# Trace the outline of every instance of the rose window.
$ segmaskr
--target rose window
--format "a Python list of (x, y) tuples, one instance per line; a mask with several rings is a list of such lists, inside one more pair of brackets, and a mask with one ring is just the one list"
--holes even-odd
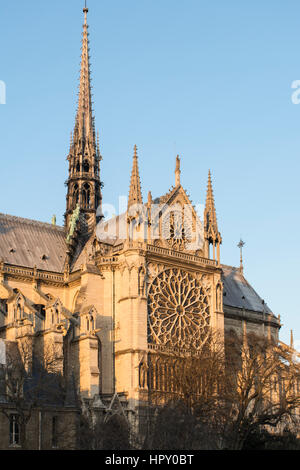
[(167, 347), (180, 347), (186, 349), (199, 349), (208, 337), (210, 317), (209, 308), (209, 288), (200, 282), (193, 274), (174, 268), (162, 272), (156, 277), (150, 287), (148, 297), (148, 342), (158, 344)]

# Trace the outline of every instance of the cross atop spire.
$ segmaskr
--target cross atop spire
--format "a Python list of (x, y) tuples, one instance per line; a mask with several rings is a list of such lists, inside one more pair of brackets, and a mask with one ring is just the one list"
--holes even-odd
[(240, 247), (240, 270), (242, 274), (243, 272), (243, 255), (242, 251), (245, 244), (245, 243), (241, 238), (240, 240), (237, 246), (238, 246), (239, 249)]
[(129, 195), (128, 202), (128, 208), (134, 204), (143, 204), (142, 197), (140, 179), (139, 173), (138, 162), (137, 150), (137, 146), (135, 144), (134, 149), (133, 164), (131, 176)]

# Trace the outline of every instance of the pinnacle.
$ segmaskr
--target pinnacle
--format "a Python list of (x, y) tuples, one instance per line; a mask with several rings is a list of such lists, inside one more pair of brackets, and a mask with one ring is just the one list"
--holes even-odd
[(141, 187), (139, 172), (138, 163), (137, 146), (135, 145), (134, 147), (133, 164), (131, 176), (130, 187), (128, 201), (128, 209), (131, 205), (136, 204), (142, 204), (142, 200)]
[(209, 169), (208, 176), (207, 193), (206, 200), (205, 211), (209, 218), (209, 221), (212, 229), (217, 233), (218, 233), (217, 219), (214, 201), (213, 190), (212, 185), (211, 172)]

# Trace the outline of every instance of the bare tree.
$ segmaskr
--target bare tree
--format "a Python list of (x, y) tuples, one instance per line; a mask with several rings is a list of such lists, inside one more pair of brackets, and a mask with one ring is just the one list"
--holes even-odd
[(220, 398), (224, 384), (225, 357), (224, 352), (224, 346), (221, 336), (212, 332), (208, 340), (199, 350), (177, 351), (171, 351), (152, 354), (149, 359), (149, 378), (148, 383), (150, 403), (152, 413), (149, 413), (147, 446), (162, 449), (207, 449), (219, 447), (219, 437), (213, 426), (221, 419)]
[(223, 395), (221, 402), (226, 410), (227, 419), (226, 440), (227, 447), (231, 449), (241, 449), (248, 436), (262, 427), (275, 428), (279, 429), (289, 422), (294, 424), (294, 429), (300, 428), (297, 419), (300, 405), (300, 396), (298, 388), (300, 381), (300, 372), (299, 365), (294, 360), (292, 351), (268, 339), (254, 335), (248, 335), (247, 339), (242, 342), (236, 338), (227, 344), (226, 373), (224, 379)]
[[(242, 449), (249, 435), (265, 427), (279, 430), (291, 422), (295, 430), (299, 429), (297, 418), (300, 406), (300, 397), (299, 393), (300, 373), (299, 365), (293, 359), (293, 352), (277, 343), (261, 337), (250, 335), (243, 341), (236, 337), (226, 343), (225, 355), (222, 340), (213, 334), (208, 343), (199, 351), (187, 351), (180, 354), (158, 354), (150, 359), (150, 394), (152, 409), (152, 447), (165, 449), (169, 448), (190, 449)], [(151, 376), (153, 368), (156, 372), (155, 381)]]
[(117, 413), (110, 415), (104, 410), (95, 411), (87, 404), (86, 404), (80, 416), (80, 423), (78, 433), (78, 448), (82, 450), (130, 450), (130, 429), (127, 420), (121, 415)]

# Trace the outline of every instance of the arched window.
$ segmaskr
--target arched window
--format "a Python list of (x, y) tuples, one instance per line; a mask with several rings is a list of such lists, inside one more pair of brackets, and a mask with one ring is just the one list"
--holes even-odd
[(21, 319), (22, 317), (22, 308), (20, 303), (18, 303), (16, 309), (16, 317), (17, 319)]
[(90, 168), (89, 163), (87, 160), (84, 160), (83, 167), (83, 172), (84, 172), (88, 173)]
[(10, 445), (19, 445), (20, 443), (20, 432), (19, 419), (19, 415), (15, 414), (11, 414), (10, 417)]
[(79, 201), (79, 189), (78, 184), (76, 184), (74, 185), (73, 196), (73, 207), (74, 209)]
[(58, 309), (56, 307), (55, 312), (55, 318), (57, 323), (60, 323), (60, 313)]
[(76, 166), (76, 171), (77, 173), (80, 172), (80, 165), (79, 161), (77, 161)]
[(83, 203), (83, 207), (87, 209), (90, 208), (90, 193), (91, 195), (90, 187), (88, 183), (86, 183), (85, 185), (84, 183), (82, 194)]

